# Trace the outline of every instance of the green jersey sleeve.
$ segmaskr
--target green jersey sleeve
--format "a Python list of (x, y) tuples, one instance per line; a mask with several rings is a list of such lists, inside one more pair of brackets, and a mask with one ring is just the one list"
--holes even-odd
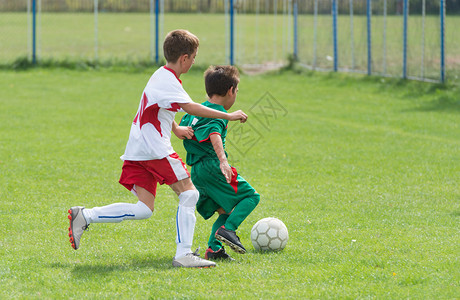
[(202, 142), (209, 141), (211, 135), (215, 133), (222, 135), (227, 125), (225, 121), (226, 120), (218, 119), (203, 119), (198, 122), (194, 125), (191, 126), (194, 131), (195, 136), (198, 142)]

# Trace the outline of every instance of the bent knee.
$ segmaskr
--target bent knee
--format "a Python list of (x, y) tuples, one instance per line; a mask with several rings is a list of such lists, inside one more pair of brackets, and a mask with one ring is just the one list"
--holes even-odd
[(179, 204), (188, 207), (195, 207), (199, 199), (199, 194), (198, 190), (194, 189), (190, 189), (192, 190), (187, 190), (183, 192), (179, 195)]
[(148, 208), (148, 212), (147, 210), (145, 211), (141, 214), (139, 216), (140, 219), (146, 219), (150, 218), (153, 214), (153, 211), (149, 209)]
[(260, 194), (256, 193), (252, 196), (251, 195), (251, 200), (252, 200), (255, 206), (257, 206), (260, 201)]
[(138, 201), (137, 205), (136, 214), (135, 212), (136, 219), (147, 219), (151, 217), (153, 213), (153, 209), (149, 208), (146, 204), (141, 201)]

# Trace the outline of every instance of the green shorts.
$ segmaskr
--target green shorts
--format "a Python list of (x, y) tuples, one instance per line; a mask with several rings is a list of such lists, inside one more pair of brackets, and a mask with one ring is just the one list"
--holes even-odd
[(191, 172), (191, 179), (198, 190), (200, 195), (196, 208), (197, 210), (204, 219), (210, 218), (218, 208), (223, 208), (225, 212), (230, 213), (233, 209), (240, 201), (257, 193), (255, 189), (242, 177), (237, 173), (236, 169), (232, 167), (233, 174), (231, 183), (227, 183), (225, 178), (220, 169), (220, 164), (219, 160), (202, 160), (193, 165)]

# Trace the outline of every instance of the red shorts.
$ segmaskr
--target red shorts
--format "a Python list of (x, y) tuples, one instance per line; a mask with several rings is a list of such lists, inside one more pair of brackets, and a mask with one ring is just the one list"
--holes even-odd
[(140, 161), (124, 161), (122, 172), (119, 182), (121, 184), (136, 195), (137, 195), (134, 185), (136, 185), (144, 188), (155, 196), (156, 196), (157, 183), (170, 185), (180, 180), (191, 177), (185, 165), (176, 152), (167, 157), (158, 160)]

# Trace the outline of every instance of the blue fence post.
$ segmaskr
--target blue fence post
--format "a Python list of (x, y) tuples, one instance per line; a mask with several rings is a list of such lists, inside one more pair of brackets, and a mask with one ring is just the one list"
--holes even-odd
[(441, 50), (440, 57), (440, 81), (445, 84), (445, 12), (446, 14), (445, 7), (445, 2), (444, 0), (440, 0), (440, 23), (441, 21), (440, 28), (440, 52)]
[(149, 58), (152, 59), (153, 62), (155, 62), (155, 44), (156, 38), (154, 35), (155, 30), (154, 25), (155, 21), (154, 17), (155, 13), (155, 7), (154, 9), (155, 1), (153, 0), (149, 0), (149, 7), (150, 27), (150, 50), (150, 54)]
[(337, 72), (338, 68), (338, 47), (337, 42), (338, 44), (337, 35), (337, 13), (338, 15), (337, 8), (337, 0), (332, 0), (332, 5), (333, 25), (333, 38), (334, 58), (334, 71)]
[(37, 10), (36, 7), (36, 0), (32, 0), (32, 63), (35, 65), (37, 61), (36, 60), (36, 14)]
[(98, 0), (94, 0), (94, 61), (97, 62), (98, 60), (98, 43), (99, 45), (98, 38)]
[(155, 0), (155, 63), (158, 64), (159, 62), (159, 0)]
[(372, 11), (371, 0), (367, 0), (367, 58), (368, 62), (367, 69), (368, 76), (372, 74), (372, 51), (371, 32), (371, 19)]
[(408, 20), (408, 0), (404, 0), (403, 3), (403, 78), (407, 80), (407, 40)]
[(294, 24), (293, 23), (294, 28), (294, 32), (293, 30), (294, 35), (293, 40), (294, 38), (294, 47), (293, 52), (294, 60), (297, 60), (298, 58), (298, 15), (298, 5), (297, 0), (294, 0), (293, 7), (293, 18)]
[(229, 2), (230, 16), (230, 44), (229, 55), (230, 65), (234, 65), (234, 0), (230, 0)]

